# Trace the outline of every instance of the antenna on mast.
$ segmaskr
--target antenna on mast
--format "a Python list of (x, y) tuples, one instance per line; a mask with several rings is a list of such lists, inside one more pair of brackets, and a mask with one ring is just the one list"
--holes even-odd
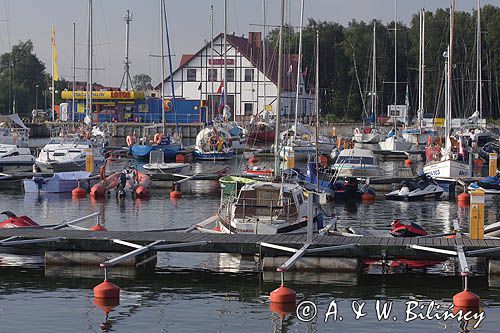
[(132, 20), (132, 15), (128, 9), (125, 13), (123, 18), (126, 24), (126, 45), (125, 50), (124, 71), (120, 86), (120, 90), (125, 82), (125, 90), (129, 90), (129, 82), (132, 89), (133, 90), (134, 89), (133, 84), (133, 82), (131, 78), (129, 70), (130, 70), (129, 49), (129, 35), (130, 23)]

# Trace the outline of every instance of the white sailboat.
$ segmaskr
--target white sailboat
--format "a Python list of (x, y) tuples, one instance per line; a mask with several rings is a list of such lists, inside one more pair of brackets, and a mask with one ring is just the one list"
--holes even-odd
[[(304, 197), (304, 189), (301, 185), (294, 183), (263, 181), (244, 184), (238, 194), (223, 200), (218, 212), (217, 227), (220, 232), (231, 233), (271, 234), (288, 233), (304, 230), (309, 222), (306, 216), (313, 216), (313, 220), (317, 223), (316, 210), (312, 210), (312, 215), (307, 212), (311, 209)], [(276, 131), (278, 132), (280, 121), (282, 74), (284, 0), (281, 0), (281, 19), (278, 58), (278, 95), (276, 103)], [(280, 160), (278, 155), (279, 147), (279, 136), (276, 132), (275, 138), (275, 166), (274, 170), (275, 176), (280, 175)], [(317, 36), (317, 48), (319, 44)], [(215, 232), (211, 230), (206, 232)]]
[(456, 179), (461, 177), (465, 177), (469, 175), (469, 165), (458, 159), (458, 154), (453, 152), (452, 153), (451, 132), (451, 116), (452, 76), (452, 66), (453, 60), (452, 56), (453, 48), (453, 38), (454, 18), (455, 0), (452, 0), (452, 5), (450, 12), (450, 32), (449, 36), (450, 40), (447, 52), (444, 53), (445, 61), (445, 69), (447, 77), (446, 84), (445, 113), (445, 137), (446, 143), (444, 148), (442, 151), (442, 158), (438, 161), (433, 161), (426, 164), (423, 169), (424, 173), (434, 178)]
[(429, 128), (424, 128), (423, 120), (423, 116), (425, 112), (424, 107), (424, 87), (425, 71), (424, 73), (425, 65), (425, 53), (424, 49), (425, 41), (425, 9), (421, 9), (419, 12), (419, 62), (418, 89), (418, 99), (417, 122), (417, 126), (406, 128), (401, 132), (404, 139), (413, 144), (420, 145), (426, 145), (429, 137), (434, 137), (436, 133), (435, 131)]
[(392, 112), (394, 127), (388, 134), (387, 138), (379, 143), (380, 148), (382, 151), (401, 152), (406, 152), (410, 150), (413, 144), (409, 142), (402, 137), (398, 135), (397, 120), (397, 54), (397, 0), (395, 0), (395, 10), (394, 33), (394, 104), (394, 108)]
[(370, 118), (373, 118), (372, 122), (370, 127), (359, 128), (355, 128), (353, 136), (353, 141), (357, 143), (378, 143), (383, 136), (379, 129), (375, 125), (377, 119), (376, 100), (377, 102), (376, 79), (376, 21), (373, 22), (372, 61), (372, 70), (370, 98), (371, 102), (371, 113)]
[[(229, 160), (233, 158), (235, 154), (232, 147), (232, 136), (227, 129), (216, 121), (215, 110), (212, 110), (212, 124), (203, 129), (197, 134), (194, 155), (196, 159), (203, 160)], [(226, 104), (227, 99), (226, 96), (227, 90), (226, 92), (227, 54), (227, 0), (224, 0), (224, 31), (223, 35), (224, 61), (223, 77), (222, 84), (223, 84), (221, 100), (221, 105), (224, 105), (223, 110), (222, 121), (227, 121), (230, 119), (231, 115), (229, 108)], [(211, 47), (213, 50), (213, 28), (212, 31), (212, 43)]]

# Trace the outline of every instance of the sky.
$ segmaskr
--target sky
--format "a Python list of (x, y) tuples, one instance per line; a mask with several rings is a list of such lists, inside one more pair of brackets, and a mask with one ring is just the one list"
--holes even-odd
[[(145, 73), (151, 76), (154, 84), (161, 80), (160, 59), (160, 19), (159, 0), (93, 0), (94, 76), (94, 80), (108, 86), (119, 86), (123, 73), (123, 61), (125, 54), (125, 24), (123, 17), (128, 8), (134, 17), (130, 27), (130, 45), (131, 75)], [(7, 52), (13, 44), (29, 39), (33, 41), (36, 55), (45, 63), (49, 73), (51, 66), (50, 30), (53, 24), (56, 31), (59, 76), (72, 80), (73, 72), (73, 22), (76, 22), (76, 68), (85, 68), (87, 64), (88, 0), (0, 0), (0, 53)], [(210, 5), (214, 6), (214, 27), (215, 35), (223, 30), (223, 0), (166, 0), (173, 66), (175, 71), (182, 54), (197, 52), (210, 37)], [(374, 18), (387, 22), (394, 20), (394, 0), (305, 0), (304, 17), (318, 20), (338, 22), (344, 25), (352, 19), (369, 21)], [(262, 7), (263, 0), (227, 0), (228, 33), (247, 36), (249, 31), (261, 31), (263, 22)], [(398, 20), (408, 24), (412, 15), (422, 8), (433, 11), (437, 8), (450, 7), (450, 0), (398, 0)], [(300, 0), (287, 0), (285, 21), (298, 26), (300, 17)], [(274, 25), (279, 24), (279, 0), (266, 0), (267, 12), (267, 24)], [(457, 0), (457, 10), (471, 11), (475, 8), (476, 0)], [(85, 81), (85, 69), (76, 69), (77, 80)], [(499, 5), (500, 0), (482, 0), (481, 5), (490, 4)]]

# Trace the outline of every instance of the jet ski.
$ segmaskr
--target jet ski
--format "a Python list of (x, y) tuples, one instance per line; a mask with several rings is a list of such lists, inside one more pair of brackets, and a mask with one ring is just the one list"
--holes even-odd
[(395, 237), (410, 237), (425, 236), (428, 234), (421, 226), (417, 224), (412, 222), (409, 224), (405, 224), (403, 223), (399, 220), (394, 220), (391, 224), (392, 229), (389, 234)]
[(425, 174), (421, 173), (416, 179), (412, 180), (405, 180), (401, 182), (399, 189), (386, 194), (385, 193), (386, 200), (397, 200), (414, 201), (430, 199), (439, 199), (442, 195), (444, 193), (444, 189), (434, 180)]
[(468, 190), (470, 191), (475, 190), (482, 190), (487, 194), (500, 194), (500, 178), (497, 174), (496, 176), (491, 176), (483, 178), (477, 182), (472, 183), (468, 186)]
[(0, 213), (1, 215), (5, 215), (9, 218), (8, 219), (1, 222), (0, 223), (0, 228), (12, 228), (33, 227), (39, 227), (39, 224), (35, 222), (28, 217), (23, 215), (24, 216), (17, 216), (13, 213), (9, 211), (5, 211)]

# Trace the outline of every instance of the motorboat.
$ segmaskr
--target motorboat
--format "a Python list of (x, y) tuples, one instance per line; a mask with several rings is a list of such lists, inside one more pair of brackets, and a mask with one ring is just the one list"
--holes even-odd
[(181, 173), (185, 168), (189, 167), (189, 163), (168, 163), (164, 162), (164, 154), (160, 151), (150, 151), (150, 159), (149, 163), (143, 165), (142, 168), (149, 173), (159, 173), (163, 174), (168, 173)]
[[(275, 234), (303, 231), (307, 225), (307, 204), (303, 194), (305, 189), (298, 184), (288, 183), (282, 183), (264, 182), (256, 181), (258, 182), (243, 185), (237, 196), (230, 197), (222, 203), (218, 213), (218, 227), (221, 232), (230, 233)], [(314, 220), (315, 228), (322, 228), (315, 215)]]
[(40, 177), (36, 176), (30, 179), (24, 179), (23, 183), (25, 193), (63, 193), (70, 192), (77, 187), (90, 188), (91, 182), (90, 178), (91, 174), (90, 172), (80, 171), (73, 171), (69, 172), (60, 172), (54, 173), (52, 177)]
[(111, 190), (115, 190), (115, 193), (118, 198), (124, 198), (129, 191), (134, 196), (138, 198), (148, 198), (150, 194), (151, 186), (150, 176), (132, 167), (126, 166), (122, 171), (114, 173), (106, 177), (101, 176), (102, 179), (90, 189), (90, 196), (96, 198), (101, 198), (106, 196)]
[(403, 139), (410, 143), (414, 145), (425, 145), (436, 136), (437, 132), (435, 130), (424, 128), (407, 128), (402, 130), (402, 135)]
[(32, 154), (27, 144), (29, 137), (29, 128), (26, 127), (17, 114), (11, 115), (0, 115), (0, 172), (25, 171), (31, 170), (33, 165), (35, 162), (35, 158)]
[[(285, 131), (280, 134), (280, 139), (283, 144), (280, 150), (280, 157), (285, 159), (293, 153), (295, 161), (306, 161), (314, 157), (316, 152), (316, 148), (312, 140), (313, 136), (312, 132), (307, 129), (303, 124), (299, 123), (292, 125), (289, 129)], [(331, 151), (331, 148), (328, 150)]]
[(273, 125), (268, 122), (261, 121), (254, 123), (250, 123), (249, 127), (247, 131), (248, 135), (247, 136), (247, 140), (248, 144), (253, 145), (261, 145), (270, 144), (274, 143), (275, 139), (275, 130)]
[(55, 137), (51, 138), (49, 142), (42, 148), (36, 159), (36, 165), (43, 171), (63, 172), (68, 171), (82, 171), (87, 169), (89, 163), (91, 163), (93, 170), (97, 170), (104, 162), (103, 146), (98, 145), (94, 145), (90, 139), (84, 138), (77, 135), (68, 135), (70, 136)]
[(442, 196), (445, 191), (437, 182), (430, 177), (424, 174), (423, 174), (413, 180), (404, 180), (400, 185), (399, 189), (386, 194), (385, 193), (386, 200), (393, 200), (414, 201), (430, 199), (438, 199)]
[(230, 160), (235, 156), (232, 147), (231, 134), (222, 127), (212, 126), (203, 129), (199, 132), (196, 138), (196, 142), (194, 154), (195, 158), (201, 160)]
[(378, 164), (374, 154), (371, 150), (356, 148), (351, 149), (345, 149), (340, 152), (335, 163), (332, 167), (338, 177), (371, 177), (382, 176), (383, 173)]
[(181, 149), (181, 143), (176, 140), (171, 136), (160, 133), (156, 133), (153, 138), (152, 142), (148, 142), (144, 137), (136, 142), (135, 141), (134, 136), (127, 136), (126, 141), (129, 148), (129, 152), (135, 159), (140, 160), (146, 160), (149, 158), (151, 151), (160, 151), (163, 153), (165, 161), (170, 161), (175, 160), (177, 154)]
[(246, 184), (250, 184), (255, 182), (255, 180), (243, 177), (233, 176), (224, 176), (219, 179), (220, 186), (224, 195), (228, 196), (232, 194), (237, 194), (240, 190), (242, 186)]
[(487, 194), (500, 194), (500, 178), (498, 175), (494, 176), (485, 177), (478, 181), (470, 184), (467, 189), (470, 191), (477, 190), (482, 190)]

